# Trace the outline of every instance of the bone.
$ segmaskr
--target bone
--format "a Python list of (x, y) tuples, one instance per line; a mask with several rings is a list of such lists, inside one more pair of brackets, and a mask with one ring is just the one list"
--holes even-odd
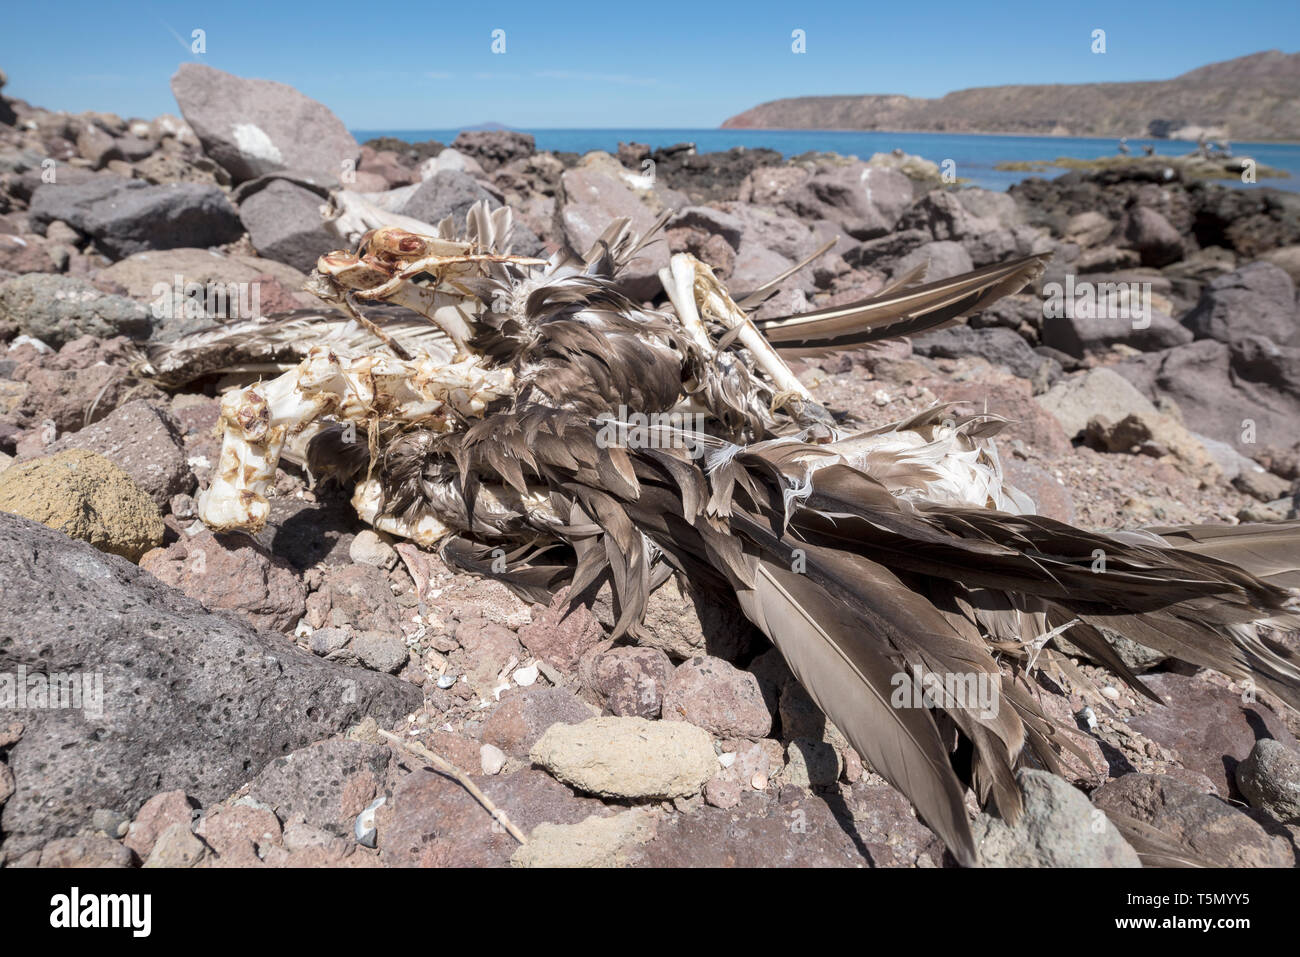
[(358, 192), (350, 190), (338, 190), (331, 194), (331, 200), (326, 217), (326, 227), (343, 241), (346, 246), (355, 246), (366, 232), (389, 226), (394, 226), (414, 232), (428, 235), (437, 233), (437, 229), (431, 225), (381, 207)]
[(382, 490), (378, 481), (374, 479), (366, 479), (357, 484), (352, 500), (352, 505), (361, 519), (375, 529), (412, 541), (425, 548), (431, 548), (449, 532), (448, 527), (429, 514), (412, 523), (395, 516), (381, 516), (379, 512), (382, 501)]
[(254, 532), (263, 528), (270, 510), (266, 496), (287, 437), (302, 430), (327, 413), (365, 429), (382, 416), (387, 423), (449, 429), (451, 415), (479, 417), (490, 402), (511, 392), (515, 380), (510, 370), (484, 368), (484, 359), (472, 356), (452, 364), (430, 357), (410, 361), (372, 354), (346, 359), (324, 346), (316, 346), (299, 366), (268, 382), (227, 394), (222, 401), (223, 448), (211, 486), (198, 497), (199, 517), (211, 527), (223, 530), (238, 528)]
[(689, 269), (693, 281), (692, 288), (694, 302), (701, 315), (714, 319), (729, 329), (737, 330), (738, 341), (752, 354), (756, 366), (773, 382), (779, 393), (794, 396), (810, 404), (816, 403), (811, 394), (743, 311), (733, 300), (708, 266), (686, 252), (672, 256), (671, 262), (676, 275), (680, 259), (683, 278)]
[(679, 320), (705, 360), (710, 360), (716, 354), (716, 349), (700, 317), (695, 296), (695, 258), (689, 254), (682, 253), (672, 256), (668, 267), (659, 270), (660, 282), (673, 305)]

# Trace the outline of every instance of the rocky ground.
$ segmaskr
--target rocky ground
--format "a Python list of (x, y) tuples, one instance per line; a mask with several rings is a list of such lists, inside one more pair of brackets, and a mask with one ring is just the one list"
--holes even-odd
[[(921, 261), (937, 278), (1033, 251), (1054, 254), (1042, 283), (949, 330), (798, 368), (820, 399), (871, 424), (895, 420), (938, 400), (968, 403), (1012, 420), (999, 442), (1009, 475), (1047, 514), (1091, 528), (1295, 518), (1300, 462), (1299, 197), (1107, 170), (1028, 180), (1006, 194), (943, 187), (936, 167), (916, 157), (851, 158), (621, 147), (617, 156), (539, 153), (523, 133), (464, 133), (452, 144), (356, 143), (328, 110), (288, 88), (187, 64), (172, 82), (184, 119), (59, 114), (0, 98), (0, 578), (0, 673), (99, 673), (105, 690), (102, 713), (40, 707), (0, 709), (0, 861), (9, 866), (814, 865), (951, 866), (940, 842), (822, 716), (775, 653), (735, 612), (673, 580), (656, 592), (640, 643), (611, 642), (608, 594), (573, 612), (523, 603), (498, 583), (452, 573), (434, 555), (366, 529), (338, 491), (281, 471), (268, 527), (258, 538), (213, 534), (196, 521), (194, 499), (217, 458), (217, 396), (231, 381), (209, 377), (172, 392), (131, 373), (139, 342), (173, 339), (224, 315), (184, 294), (187, 284), (250, 284), (265, 315), (315, 304), (300, 288), (316, 256), (339, 244), (321, 223), (320, 204), (340, 185), (430, 224), (484, 199), (519, 212), (521, 252), (586, 247), (616, 215), (645, 227), (672, 208), (664, 239), (627, 278), (633, 295), (655, 296), (655, 271), (671, 251), (688, 250), (711, 262), (736, 291), (759, 284), (835, 237), (835, 250), (785, 281), (764, 312), (796, 311), (866, 296)], [(1081, 657), (1095, 690), (1066, 692), (1045, 679), (1043, 706), (1077, 733), (1093, 767), (1071, 760), (1068, 781), (1028, 768), (1021, 773), (1028, 812), (1014, 829), (971, 808), (990, 865), (1136, 864), (1134, 852), (1095, 809), (1151, 822), (1193, 857), (1234, 866), (1295, 866), (1300, 825), (1300, 749), (1296, 716), (1262, 694), (1126, 642), (1120, 652), (1171, 705), (1154, 706)], [(1044, 316), (1051, 283), (1149, 283), (1146, 320)], [(530, 841), (523, 846), (456, 781), (384, 741), (386, 730), (459, 766)]]

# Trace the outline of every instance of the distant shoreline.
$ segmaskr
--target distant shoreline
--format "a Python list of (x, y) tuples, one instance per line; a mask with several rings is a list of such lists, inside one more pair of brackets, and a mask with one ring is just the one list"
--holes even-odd
[[(1154, 137), (1148, 135), (1128, 134), (1109, 136), (1045, 133), (1032, 133), (1021, 131), (977, 131), (931, 130), (892, 128), (852, 128), (733, 126), (718, 126), (718, 130), (737, 131), (746, 130), (772, 132), (868, 133), (949, 136), (983, 136), (1016, 137), (1050, 140), (1094, 140), (1102, 142), (1118, 142), (1122, 137), (1130, 143), (1186, 143), (1192, 147), (1197, 146), (1197, 141)], [(1267, 139), (1241, 140), (1229, 139), (1232, 145), (1267, 145), (1300, 146), (1300, 139), (1271, 140)]]
[[(691, 128), (655, 127), (592, 127), (507, 127), (512, 131), (530, 133), (554, 133), (601, 132), (618, 133), (641, 132), (647, 133), (732, 132), (765, 132), (807, 134), (817, 133), (856, 134), (887, 134), (937, 136), (977, 136), (1022, 138), (1040, 140), (1090, 140), (1100, 142), (1118, 142), (1121, 136), (1100, 136), (1015, 132), (983, 131), (977, 132), (904, 129), (880, 129), (801, 127), (727, 126)], [(407, 138), (402, 134), (420, 134), (471, 130), (471, 126), (401, 130), (356, 128), (349, 131), (360, 141), (381, 136), (391, 136), (401, 139)], [(1256, 145), (1300, 146), (1300, 139), (1278, 140), (1258, 139), (1254, 140), (1230, 139), (1234, 147)], [(1197, 141), (1129, 135), (1127, 139), (1131, 145), (1149, 142), (1155, 144), (1173, 144), (1184, 143), (1194, 148)]]

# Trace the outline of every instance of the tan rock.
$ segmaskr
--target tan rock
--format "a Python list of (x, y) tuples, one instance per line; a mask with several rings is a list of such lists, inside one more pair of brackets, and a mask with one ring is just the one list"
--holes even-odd
[(530, 758), (560, 780), (587, 793), (620, 798), (673, 798), (695, 796), (719, 768), (709, 732), (684, 722), (656, 722), (634, 717), (596, 717), (575, 725), (556, 724), (550, 727), (530, 752)]
[(164, 867), (169, 868), (191, 867), (201, 862), (206, 855), (207, 848), (203, 842), (192, 833), (189, 824), (176, 823), (170, 826), (158, 837), (150, 854), (144, 864), (146, 868)]
[(163, 521), (156, 504), (123, 470), (102, 456), (85, 450), (70, 450), (15, 465), (0, 472), (0, 509), (37, 521), (106, 552), (119, 555), (134, 562), (148, 550), (161, 544), (164, 533)]
[(532, 833), (529, 844), (521, 846), (510, 859), (514, 867), (611, 867), (626, 865), (627, 850), (652, 840), (655, 832), (653, 816), (644, 810), (634, 809), (609, 817), (592, 816), (577, 824), (539, 824)]
[(1211, 484), (1218, 484), (1224, 479), (1221, 468), (1202, 442), (1172, 415), (1153, 411), (1138, 411), (1129, 414), (1113, 423), (1104, 416), (1093, 416), (1087, 423), (1086, 434), (1091, 443), (1111, 452), (1127, 452), (1165, 459), (1184, 473)]

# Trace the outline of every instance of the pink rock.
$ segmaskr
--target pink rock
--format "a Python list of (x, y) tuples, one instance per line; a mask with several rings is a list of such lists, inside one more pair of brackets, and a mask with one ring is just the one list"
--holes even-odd
[(1067, 523), (1073, 523), (1075, 519), (1075, 508), (1070, 490), (1045, 469), (1007, 455), (1003, 458), (1004, 474), (1011, 485), (1027, 494), (1035, 504), (1038, 514)]
[(1153, 706), (1149, 712), (1132, 718), (1128, 725), (1158, 744), (1177, 752), (1184, 766), (1200, 771), (1225, 788), (1224, 794), (1237, 795), (1235, 773), (1237, 764), (1248, 756), (1258, 737), (1272, 737), (1293, 750), (1300, 747), (1281, 719), (1259, 702), (1243, 702), (1242, 695), (1189, 677), (1172, 673), (1145, 675), (1143, 680), (1167, 703), (1167, 707)]
[(143, 860), (147, 858), (159, 836), (169, 827), (175, 824), (190, 825), (193, 805), (182, 789), (157, 793), (143, 804), (137, 813), (123, 842)]
[(262, 862), (258, 852), (260, 846), (281, 845), (281, 824), (271, 811), (244, 805), (217, 805), (201, 820), (195, 832), (215, 851), (216, 859), (213, 863), (217, 866), (261, 866)]
[(1272, 837), (1252, 818), (1219, 797), (1201, 792), (1189, 784), (1161, 775), (1130, 773), (1108, 783), (1092, 794), (1094, 805), (1109, 813), (1119, 813), (1156, 827), (1166, 838), (1187, 849), (1191, 858), (1212, 866), (1225, 867), (1291, 867), (1295, 865), (1295, 857), (1288, 840)]
[(86, 835), (53, 839), (40, 850), (39, 866), (43, 868), (122, 868), (134, 866), (132, 851), (115, 840), (99, 836)]
[(513, 632), (504, 626), (478, 618), (469, 618), (460, 622), (455, 633), (456, 640), (461, 646), (461, 650), (452, 654), (452, 661), (467, 677), (470, 687), (482, 697), (493, 699), (498, 685), (498, 676), (512, 658), (519, 659), (523, 651)]
[(621, 646), (611, 648), (596, 655), (589, 670), (591, 687), (604, 701), (610, 713), (620, 716), (633, 716), (653, 719), (660, 716), (665, 690), (669, 685), (674, 669), (668, 656), (661, 649), (631, 646)]
[(605, 639), (605, 631), (587, 607), (579, 605), (569, 609), (566, 592), (561, 591), (550, 606), (533, 616), (533, 621), (519, 630), (517, 639), (532, 653), (565, 674), (573, 673), (582, 655)]
[[(392, 798), (376, 812), (380, 858), (387, 866), (460, 867), (506, 866), (519, 844), (456, 780), (420, 769), (405, 777), (395, 788)], [(542, 771), (527, 769), (503, 776), (470, 775), (476, 784), (526, 836), (540, 823), (575, 824), (594, 814), (608, 814), (600, 800), (578, 796)]]
[(321, 586), (308, 597), (305, 605), (309, 623), (314, 628), (329, 627), (350, 629), (357, 632), (375, 631), (393, 635), (400, 633), (403, 613), (385, 572), (373, 566), (349, 565), (328, 568)]
[(204, 528), (192, 538), (184, 538), (163, 549), (156, 549), (143, 557), (139, 565), (159, 579), (213, 609), (227, 609), (239, 612), (256, 628), (284, 632), (293, 628), (306, 609), (304, 586), (290, 566), (244, 536), (215, 534)]
[(519, 758), (526, 758), (531, 748), (550, 726), (557, 723), (576, 724), (594, 716), (595, 711), (564, 688), (534, 687), (509, 692), (484, 724), (481, 738), (484, 743), (493, 744), (508, 755)]
[(662, 712), (663, 720), (682, 720), (701, 727), (720, 737), (738, 737), (763, 738), (771, 731), (772, 715), (765, 701), (757, 679), (748, 672), (742, 671), (720, 658), (701, 656), (685, 662), (675, 670), (664, 693)]

